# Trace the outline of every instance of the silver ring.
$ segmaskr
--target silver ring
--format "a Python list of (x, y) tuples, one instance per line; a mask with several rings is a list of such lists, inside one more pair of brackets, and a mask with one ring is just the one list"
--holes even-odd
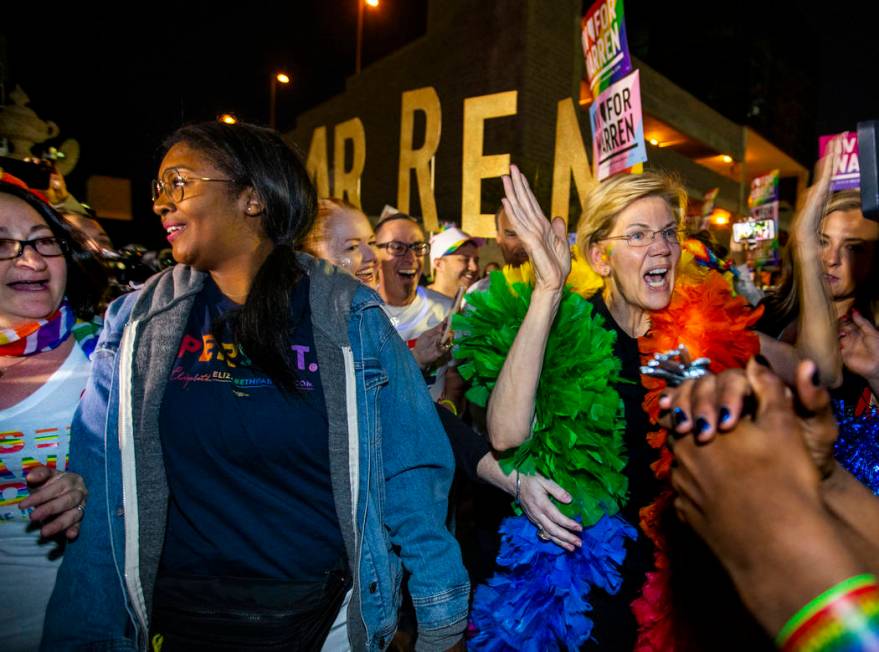
[(81, 503), (74, 507), (82, 513), (86, 512), (85, 511), (85, 505), (84, 503)]
[(544, 529), (540, 528), (537, 533), (538, 538), (542, 540), (543, 541), (549, 541), (550, 537)]

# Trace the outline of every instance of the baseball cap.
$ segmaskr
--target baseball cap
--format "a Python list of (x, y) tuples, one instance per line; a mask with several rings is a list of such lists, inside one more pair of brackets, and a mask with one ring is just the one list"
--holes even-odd
[(451, 226), (432, 236), (430, 240), (431, 247), (430, 254), (430, 259), (431, 267), (433, 267), (437, 259), (444, 256), (452, 254), (465, 244), (472, 243), (479, 247), (485, 242), (480, 238), (474, 238), (457, 227)]

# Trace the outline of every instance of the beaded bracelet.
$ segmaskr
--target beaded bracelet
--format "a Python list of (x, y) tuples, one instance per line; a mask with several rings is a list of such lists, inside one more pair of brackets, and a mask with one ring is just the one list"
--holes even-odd
[(810, 601), (795, 614), (780, 631), (776, 638), (776, 644), (784, 652), (804, 652), (879, 651), (879, 582), (874, 574), (862, 574), (848, 579), (828, 589)]

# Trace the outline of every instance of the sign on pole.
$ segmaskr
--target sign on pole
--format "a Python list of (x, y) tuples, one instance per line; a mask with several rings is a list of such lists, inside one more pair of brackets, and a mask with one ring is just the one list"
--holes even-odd
[(633, 69), (627, 43), (623, 7), (623, 0), (598, 0), (589, 9), (582, 21), (581, 37), (587, 72), (587, 81), (594, 97), (610, 84), (626, 76)]
[(616, 173), (632, 167), (647, 160), (640, 95), (639, 74), (637, 70), (625, 78), (612, 84), (598, 95), (589, 109), (593, 140), (593, 160), (594, 176), (600, 181)]
[[(833, 173), (831, 180), (831, 192), (849, 189), (855, 189), (860, 187), (860, 170), (857, 131), (847, 131), (842, 134), (842, 152)], [(829, 141), (837, 136), (837, 134), (819, 136), (819, 157), (823, 157)]]

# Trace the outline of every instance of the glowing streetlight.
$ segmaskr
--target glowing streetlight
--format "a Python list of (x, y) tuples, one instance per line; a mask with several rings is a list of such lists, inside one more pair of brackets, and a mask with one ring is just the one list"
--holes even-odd
[(363, 31), (364, 13), (364, 5), (374, 9), (379, 7), (379, 0), (357, 0), (358, 9), (357, 22), (355, 73), (359, 75), (361, 70), (362, 54)]
[(225, 113), (218, 116), (218, 121), (228, 125), (232, 125), (238, 122), (237, 118), (233, 114)]
[(283, 72), (278, 72), (272, 76), (270, 86), (270, 108), (269, 125), (272, 129), (276, 129), (276, 102), (277, 86), (278, 84), (287, 85), (291, 83), (291, 77)]

